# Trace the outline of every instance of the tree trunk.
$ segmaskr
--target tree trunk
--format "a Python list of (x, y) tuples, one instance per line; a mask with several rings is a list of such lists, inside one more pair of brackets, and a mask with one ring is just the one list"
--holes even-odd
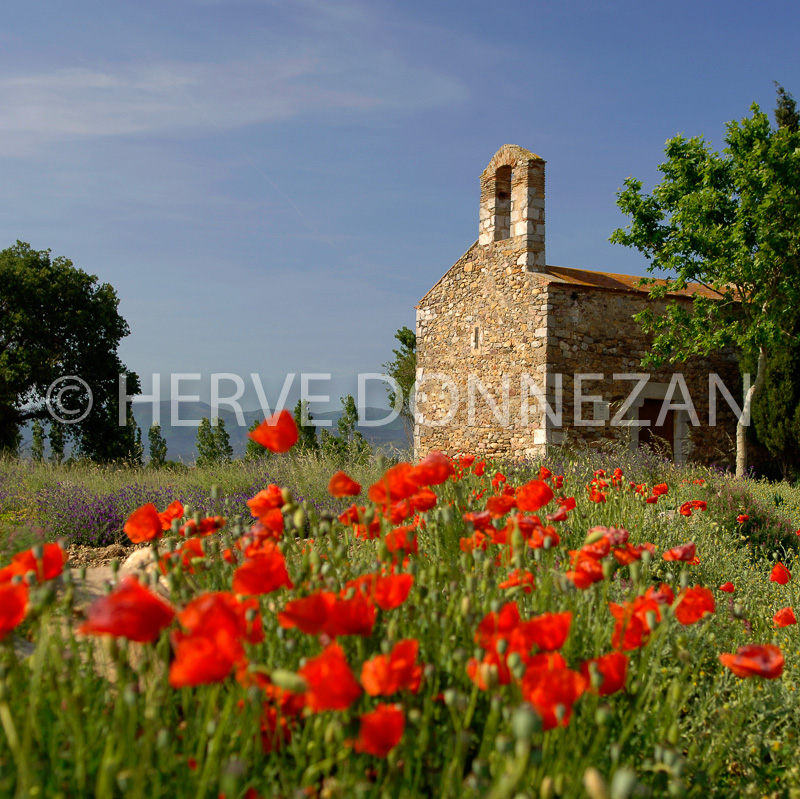
[(754, 399), (764, 384), (766, 375), (767, 363), (767, 354), (765, 346), (761, 346), (759, 352), (756, 380), (749, 388), (745, 396), (741, 415), (737, 423), (736, 477), (743, 477), (747, 469), (747, 448), (746, 435), (750, 420), (751, 410)]

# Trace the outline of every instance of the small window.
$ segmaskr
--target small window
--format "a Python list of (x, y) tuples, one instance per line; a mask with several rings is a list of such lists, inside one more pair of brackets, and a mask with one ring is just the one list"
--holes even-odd
[(480, 345), (480, 335), (479, 326), (475, 325), (473, 329), (472, 336), (471, 344), (472, 350), (478, 350)]

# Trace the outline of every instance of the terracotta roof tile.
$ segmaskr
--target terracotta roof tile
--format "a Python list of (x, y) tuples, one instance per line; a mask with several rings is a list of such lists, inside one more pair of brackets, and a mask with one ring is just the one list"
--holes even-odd
[[(562, 283), (589, 288), (596, 288), (608, 290), (647, 293), (647, 286), (639, 286), (640, 277), (628, 275), (552, 266), (548, 266), (545, 273), (554, 283)], [(697, 293), (710, 297), (719, 297), (720, 295), (699, 284), (689, 284), (685, 290), (668, 292), (670, 296), (692, 296)], [(666, 282), (662, 279), (655, 279), (654, 283), (661, 286)]]

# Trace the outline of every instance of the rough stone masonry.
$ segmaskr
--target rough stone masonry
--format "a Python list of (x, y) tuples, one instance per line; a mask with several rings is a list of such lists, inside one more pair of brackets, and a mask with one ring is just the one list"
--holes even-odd
[[(645, 371), (640, 364), (651, 343), (632, 317), (651, 301), (636, 277), (545, 265), (545, 160), (516, 145), (503, 145), (480, 176), (479, 238), (422, 299), (417, 307), (417, 374), (415, 452), (417, 458), (436, 448), (452, 455), (467, 453), (515, 458), (543, 456), (549, 446), (567, 443), (595, 448), (614, 438), (634, 448), (648, 442), (659, 447), (677, 461), (724, 462), (731, 457), (736, 418), (732, 404), (741, 405), (741, 381), (734, 351)], [(708, 291), (695, 284), (667, 297), (690, 305), (693, 293)]]

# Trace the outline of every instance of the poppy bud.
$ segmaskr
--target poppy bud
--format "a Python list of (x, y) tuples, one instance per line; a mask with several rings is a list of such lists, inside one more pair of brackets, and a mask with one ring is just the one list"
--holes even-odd
[(508, 642), (504, 639), (498, 639), (496, 646), (496, 650), (499, 655), (504, 655), (508, 648)]
[(667, 571), (664, 578), (667, 583), (673, 582), (674, 580), (674, 575), (671, 571)]
[(210, 491), (210, 497), (213, 502), (218, 502), (221, 497), (221, 490), (220, 486), (216, 484), (212, 484)]
[(615, 572), (617, 564), (616, 560), (605, 559), (602, 563), (602, 570), (604, 579), (609, 580)]
[(473, 575), (470, 574), (466, 576), (465, 585), (466, 593), (471, 594), (475, 592), (477, 584), (476, 579)]
[(555, 787), (553, 779), (549, 776), (545, 776), (540, 784), (539, 799), (552, 799), (555, 795)]
[(270, 678), (273, 684), (282, 689), (296, 694), (304, 693), (308, 690), (308, 686), (305, 680), (299, 675), (291, 671), (283, 669), (276, 669), (270, 672)]
[(595, 712), (595, 721), (598, 726), (605, 726), (611, 718), (611, 713), (609, 707), (606, 705), (599, 705)]
[(634, 561), (629, 564), (629, 571), (631, 579), (635, 582), (639, 580), (641, 573), (641, 565), (639, 561)]
[(589, 665), (590, 683), (593, 689), (598, 690), (603, 683), (604, 679), (604, 675), (600, 672), (596, 662), (592, 661)]
[(499, 753), (504, 755), (510, 753), (512, 746), (512, 742), (506, 735), (501, 735), (496, 738), (495, 747)]
[(525, 543), (524, 538), (517, 525), (515, 525), (511, 537), (511, 543), (512, 549), (515, 554), (523, 550)]
[(652, 561), (652, 555), (649, 550), (646, 549), (641, 552), (641, 562), (645, 567), (650, 565)]
[(397, 641), (399, 636), (398, 623), (396, 618), (392, 618), (387, 628), (387, 638), (389, 642), (393, 642)]
[(685, 569), (680, 572), (679, 583), (681, 588), (684, 589), (688, 587), (689, 579), (689, 572)]
[(529, 742), (533, 735), (541, 729), (541, 720), (539, 716), (528, 703), (524, 703), (518, 707), (514, 711), (511, 718), (511, 731), (517, 741)]
[(457, 691), (452, 688), (447, 688), (443, 693), (444, 702), (447, 707), (451, 707), (454, 705), (457, 698)]
[(294, 513), (293, 518), (293, 522), (295, 529), (300, 530), (304, 529), (306, 521), (306, 513), (302, 508), (298, 508)]
[(656, 628), (658, 621), (658, 617), (655, 610), (650, 609), (646, 611), (645, 616), (648, 628), (652, 631)]
[(594, 767), (590, 766), (585, 771), (583, 777), (583, 783), (587, 793), (591, 799), (609, 799), (607, 785), (601, 773)]
[(293, 496), (291, 490), (288, 488), (283, 488), (281, 491), (281, 496), (284, 504), (293, 504)]
[(469, 613), (471, 608), (471, 600), (469, 596), (463, 596), (461, 600), (461, 604), (460, 608), (462, 617), (466, 617)]
[(610, 786), (610, 799), (629, 799), (637, 785), (637, 780), (635, 772), (631, 769), (626, 767), (621, 767), (615, 773)]

